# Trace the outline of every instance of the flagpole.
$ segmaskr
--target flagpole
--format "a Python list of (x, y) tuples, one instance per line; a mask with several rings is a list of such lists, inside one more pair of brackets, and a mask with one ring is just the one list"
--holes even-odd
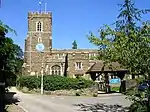
[(45, 14), (47, 11), (47, 3), (45, 3)]

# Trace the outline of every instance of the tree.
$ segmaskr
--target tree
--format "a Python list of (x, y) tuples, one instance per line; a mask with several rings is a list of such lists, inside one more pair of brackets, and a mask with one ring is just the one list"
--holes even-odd
[(75, 39), (72, 44), (72, 49), (77, 49), (77, 43)]
[[(91, 32), (88, 38), (90, 42), (96, 45), (101, 49), (99, 49), (100, 55), (102, 57), (98, 58), (101, 59), (107, 62), (117, 61), (118, 62), (123, 66), (127, 68), (132, 76), (133, 80), (135, 77), (135, 75), (141, 75), (145, 77), (145, 80), (150, 79), (150, 29), (150, 25), (148, 21), (144, 22), (143, 20), (142, 22), (142, 14), (146, 14), (150, 11), (149, 9), (145, 10), (140, 10), (136, 8), (135, 9), (134, 3), (130, 0), (124, 0), (124, 4), (121, 4), (120, 13), (117, 19), (118, 19), (113, 25), (113, 27), (106, 25), (100, 28), (99, 32), (100, 36), (101, 37), (97, 37), (92, 33)], [(142, 108), (142, 109), (146, 108), (148, 112), (148, 110), (150, 106), (150, 97), (148, 97), (149, 103), (149, 105), (148, 105), (142, 102), (143, 98), (140, 94), (140, 93), (135, 92), (137, 93), (132, 94), (131, 98), (134, 103), (132, 103), (138, 105), (134, 112), (138, 111), (138, 109)], [(132, 89), (132, 93), (136, 91)], [(138, 98), (137, 96), (138, 93)]]
[[(145, 24), (143, 21), (141, 26), (137, 26), (137, 22), (140, 22), (141, 20), (141, 14), (147, 13), (150, 10), (139, 10), (136, 8), (134, 8), (134, 4), (130, 1), (132, 0), (125, 0), (124, 4), (120, 5), (121, 6), (122, 6), (120, 10), (121, 11), (118, 17), (118, 19), (114, 24), (114, 29), (107, 25), (105, 25), (99, 30), (100, 36), (100, 38), (96, 37), (92, 32), (88, 38), (90, 41), (92, 43), (98, 46), (99, 46), (100, 50), (99, 51), (102, 58), (101, 59), (106, 61), (117, 61), (122, 65), (129, 69), (131, 74), (133, 75), (133, 79), (135, 75), (143, 75), (147, 76), (149, 69), (145, 71), (143, 70), (143, 69), (147, 67), (148, 63), (146, 64), (145, 60), (149, 60), (149, 41), (150, 43), (149, 36), (149, 24), (145, 22)], [(142, 69), (139, 68), (143, 67), (142, 68)]]
[(22, 58), (22, 51), (20, 47), (18, 45), (14, 44), (12, 39), (7, 37), (6, 38), (6, 34), (10, 31), (16, 33), (15, 31), (8, 26), (4, 24), (0, 21), (0, 83), (5, 83), (5, 86), (1, 86), (0, 89), (0, 111), (2, 111), (3, 112), (5, 107), (4, 103), (5, 87), (7, 87), (9, 83), (8, 82), (7, 83), (8, 79), (13, 78), (11, 77), (16, 75), (15, 74), (17, 70), (16, 68), (18, 68), (18, 64), (16, 63), (19, 61), (17, 60)]
[(17, 35), (16, 31), (11, 28), (7, 25), (5, 24), (0, 20), (0, 36), (4, 37), (6, 33), (7, 34), (9, 32), (11, 32), (15, 34), (16, 35)]
[(0, 60), (1, 62), (0, 67), (1, 71), (2, 69), (6, 71), (13, 72), (13, 73), (17, 72), (16, 66), (17, 67), (18, 67), (17, 63), (22, 59), (23, 53), (21, 49), (18, 45), (14, 44), (12, 39), (5, 37), (1, 38), (0, 39)]

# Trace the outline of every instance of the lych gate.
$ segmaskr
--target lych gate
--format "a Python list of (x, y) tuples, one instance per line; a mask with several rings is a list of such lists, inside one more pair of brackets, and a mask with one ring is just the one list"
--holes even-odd
[(106, 63), (102, 62), (104, 61), (99, 61), (97, 62), (91, 66), (91, 68), (86, 72), (89, 74), (90, 74), (92, 80), (95, 81), (101, 76), (105, 77), (104, 78), (104, 82), (102, 83), (98, 83), (99, 90), (103, 90), (107, 92), (110, 92), (109, 79), (109, 75), (112, 74), (115, 76), (119, 77), (121, 81), (121, 85), (119, 90), (120, 92), (124, 92), (125, 90), (125, 84), (123, 80), (123, 79), (125, 75), (128, 71), (127, 69), (121, 68), (121, 66), (118, 62)]

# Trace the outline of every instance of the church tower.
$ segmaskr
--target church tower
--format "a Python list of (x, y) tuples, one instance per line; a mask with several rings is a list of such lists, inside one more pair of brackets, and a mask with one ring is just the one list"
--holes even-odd
[[(41, 65), (41, 60), (40, 55), (41, 57), (49, 55), (50, 55), (52, 47), (52, 13), (50, 12), (29, 12), (28, 15), (28, 30), (27, 37), (25, 41), (25, 48), (24, 61), (26, 66), (25, 69), (26, 69), (25, 71), (29, 73), (27, 74), (33, 74), (33, 75), (37, 72), (39, 72)], [(36, 45), (39, 43), (43, 43), (45, 47), (44, 51), (42, 56), (41, 55), (36, 49)], [(38, 66), (39, 63), (39, 68)], [(35, 65), (37, 66), (34, 66)]]
[(29, 12), (28, 15), (28, 35), (31, 40), (32, 46), (32, 51), (36, 50), (35, 49), (36, 44), (39, 43), (43, 43), (45, 46), (45, 51), (49, 51), (52, 47), (52, 14), (49, 12), (40, 12), (42, 13), (36, 12)]

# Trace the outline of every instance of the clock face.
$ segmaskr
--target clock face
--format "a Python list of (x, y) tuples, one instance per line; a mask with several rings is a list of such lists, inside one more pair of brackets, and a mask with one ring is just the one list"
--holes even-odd
[(45, 48), (43, 44), (42, 43), (38, 43), (36, 46), (36, 50), (40, 52), (42, 52), (44, 49)]

